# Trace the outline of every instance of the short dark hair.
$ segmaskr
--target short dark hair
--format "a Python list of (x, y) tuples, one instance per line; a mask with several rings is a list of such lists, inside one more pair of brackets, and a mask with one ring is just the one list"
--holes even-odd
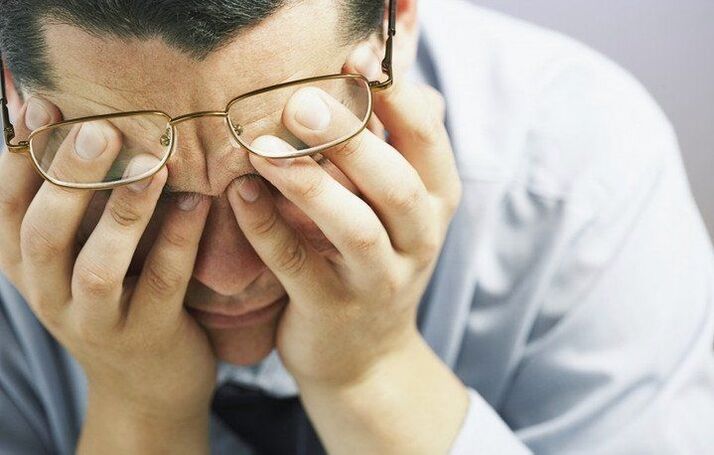
[[(282, 7), (295, 0), (0, 0), (0, 45), (4, 58), (18, 85), (52, 88), (52, 77), (46, 69), (46, 45), (43, 40), (42, 23), (48, 19), (75, 25), (93, 34), (107, 34), (120, 38), (134, 38), (145, 39), (159, 36), (169, 45), (186, 53), (199, 60), (204, 58), (242, 30), (258, 24)], [(384, 11), (384, 0), (335, 0), (344, 17), (344, 26), (340, 32), (345, 42), (363, 40), (381, 28)]]

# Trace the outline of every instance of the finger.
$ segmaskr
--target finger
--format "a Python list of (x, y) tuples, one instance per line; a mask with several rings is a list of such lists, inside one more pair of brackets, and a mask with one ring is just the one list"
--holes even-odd
[[(36, 135), (37, 139), (33, 141), (33, 154), (36, 160), (49, 177), (63, 183), (75, 184), (103, 182), (109, 170), (114, 163), (122, 147), (122, 134), (109, 120), (98, 120), (55, 129), (56, 135), (47, 133)], [(61, 144), (55, 145), (57, 138), (63, 139)], [(68, 131), (66, 137), (62, 138), (62, 133)], [(53, 151), (56, 146), (58, 151)]]
[(385, 127), (381, 122), (376, 115), (372, 115), (369, 120), (367, 126), (368, 130), (374, 134), (377, 137), (386, 142), (388, 139)]
[(259, 176), (245, 176), (231, 184), (227, 192), (229, 201), (236, 217), (237, 222), (242, 231), (266, 266), (274, 273), (293, 300), (314, 301), (322, 301), (321, 296), (314, 295), (315, 291), (337, 282), (335, 271), (330, 265), (311, 245), (282, 218), (275, 205), (270, 192)]
[[(20, 230), (22, 221), (30, 204), (42, 182), (42, 178), (37, 172), (28, 156), (24, 154), (9, 153), (6, 148), (0, 156), (0, 265), (5, 271), (17, 265), (21, 259), (20, 246)], [(51, 123), (61, 121), (61, 115), (58, 109), (50, 103), (39, 98), (30, 98), (27, 104), (23, 106), (18, 115), (16, 125), (16, 131), (19, 138), (26, 139), (31, 131)]]
[[(251, 161), (258, 172), (274, 185), (286, 198), (292, 202), (312, 220), (342, 255), (350, 266), (362, 268), (388, 263), (393, 249), (386, 231), (372, 209), (361, 199), (347, 189), (333, 178), (317, 163), (309, 157), (290, 160), (280, 160), (270, 161), (257, 156), (251, 156)], [(274, 152), (289, 152), (293, 150), (290, 145), (275, 137), (263, 136), (255, 140), (254, 147), (269, 149)]]
[[(21, 233), (21, 246), (23, 266), (29, 276), (43, 276), (36, 289), (43, 295), (49, 295), (69, 297), (72, 267), (74, 263), (76, 234), (81, 224), (88, 205), (93, 195), (93, 191), (83, 190), (68, 190), (48, 182), (44, 182), (30, 206), (23, 221)], [(107, 172), (121, 148), (121, 139), (118, 132), (107, 122), (95, 122), (91, 127), (76, 125), (65, 139), (51, 164), (49, 173), (59, 178), (72, 177), (87, 179), (94, 177), (101, 179)]]
[[(402, 155), (368, 131), (362, 131), (358, 136), (324, 153), (360, 190), (373, 207), (384, 224), (396, 249), (405, 252), (418, 252), (424, 243), (424, 237), (430, 235), (432, 228), (430, 196), (418, 173)], [(327, 143), (339, 131), (356, 131), (362, 123), (349, 109), (325, 92), (316, 88), (308, 88), (296, 92), (287, 103), (283, 113), (283, 122), (294, 135), (310, 146)]]
[[(430, 192), (445, 195), (451, 195), (453, 182), (458, 180), (453, 154), (444, 124), (445, 104), (442, 96), (435, 90), (427, 86), (418, 85), (401, 78), (394, 81), (392, 87), (383, 91), (374, 92), (374, 112), (389, 132), (390, 143), (406, 157), (418, 171)], [(379, 66), (379, 56), (368, 46), (362, 46), (349, 57), (345, 67), (346, 71), (362, 73), (373, 71)]]
[(166, 215), (158, 238), (144, 265), (127, 314), (127, 325), (148, 325), (152, 327), (169, 324), (175, 324), (176, 319), (183, 314), (183, 303), (188, 284), (192, 276), (199, 245), (211, 204), (209, 198), (196, 194), (187, 194), (179, 197), (174, 205)]
[[(109, 324), (117, 323), (123, 315), (119, 310), (124, 279), (140, 239), (152, 215), (165, 183), (167, 172), (163, 170), (152, 177), (114, 190), (109, 199), (98, 223), (77, 257), (72, 274), (72, 296), (75, 303), (73, 311), (83, 314), (91, 312), (94, 319)], [(127, 177), (140, 175), (156, 166), (158, 159), (148, 153), (134, 157), (127, 167)]]

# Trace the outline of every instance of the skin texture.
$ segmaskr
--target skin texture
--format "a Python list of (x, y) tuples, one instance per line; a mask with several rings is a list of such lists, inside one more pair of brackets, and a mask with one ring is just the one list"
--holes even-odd
[[(233, 145), (224, 125), (210, 117), (179, 125), (180, 146), (166, 168), (149, 180), (107, 194), (65, 190), (41, 181), (23, 157), (2, 154), (0, 168), (2, 271), (15, 283), (47, 329), (81, 362), (89, 381), (89, 407), (79, 451), (206, 451), (208, 414), (217, 358), (237, 364), (254, 364), (275, 348), (299, 385), (304, 405), (330, 453), (441, 453), (450, 446), (465, 414), (467, 398), (463, 385), (430, 351), (416, 329), (416, 307), (431, 275), (461, 191), (448, 138), (443, 126), (444, 102), (435, 91), (404, 82), (400, 76), (413, 61), (417, 38), (415, 1), (400, 1), (397, 85), (375, 97), (373, 129), (332, 150), (318, 163), (312, 158), (272, 161), (250, 155)], [(46, 30), (52, 67), (61, 77), (55, 92), (32, 92), (29, 105), (18, 107), (18, 135), (22, 137), (41, 124), (67, 118), (123, 110), (160, 109), (174, 116), (195, 111), (220, 109), (236, 95), (287, 80), (340, 72), (359, 72), (371, 79), (378, 77), (380, 53), (371, 42), (335, 48), (338, 15), (327, 0), (318, 0), (287, 8), (198, 63), (158, 41), (121, 41), (91, 36), (74, 27), (49, 23)], [(245, 311), (263, 308), (280, 298), (282, 307), (265, 323), (222, 330), (203, 320), (195, 311)], [(300, 103), (287, 103), (282, 123), (306, 143), (319, 142), (334, 125), (358, 121), (325, 98), (330, 118), (326, 131), (311, 131), (298, 123)], [(65, 147), (54, 173), (89, 173), (92, 169), (75, 155), (71, 144)], [(118, 151), (118, 136), (104, 123), (103, 160)], [(381, 123), (390, 133), (390, 145), (381, 140)], [(269, 147), (280, 147), (274, 138), (257, 138)], [(69, 138), (79, 145), (82, 131), (75, 131)], [(110, 422), (118, 431), (111, 435), (102, 430)], [(305, 27), (307, 19), (321, 26)], [(161, 195), (165, 185), (173, 195)]]

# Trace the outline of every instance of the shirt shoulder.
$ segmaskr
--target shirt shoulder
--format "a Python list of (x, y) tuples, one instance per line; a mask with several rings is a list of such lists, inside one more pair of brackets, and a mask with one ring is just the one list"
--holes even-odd
[(588, 181), (603, 188), (622, 188), (622, 182), (640, 180), (667, 160), (679, 160), (678, 145), (671, 125), (649, 93), (633, 76), (601, 54), (566, 36), (480, 7), (464, 0), (422, 1), (422, 24), (439, 81), (448, 103), (450, 128), (463, 177), (468, 180), (493, 180), (520, 183), (534, 193), (550, 199), (568, 198), (574, 183)]

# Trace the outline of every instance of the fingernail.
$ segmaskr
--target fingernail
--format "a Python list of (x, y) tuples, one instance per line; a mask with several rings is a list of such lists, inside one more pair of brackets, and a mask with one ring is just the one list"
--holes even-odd
[(47, 125), (51, 122), (51, 116), (50, 114), (42, 102), (35, 98), (31, 98), (28, 104), (25, 116), (25, 122), (28, 129), (32, 131)]
[(267, 160), (280, 167), (286, 167), (290, 166), (293, 160), (290, 158), (283, 158), (295, 153), (297, 150), (284, 141), (276, 137), (267, 135), (265, 136), (260, 136), (251, 143), (251, 148), (259, 152), (264, 157), (271, 157)]
[(299, 123), (310, 130), (319, 131), (324, 130), (329, 125), (331, 118), (331, 114), (329, 108), (317, 91), (319, 89), (309, 88), (300, 90), (297, 94), (298, 99), (296, 101), (298, 107), (295, 118)]
[(370, 80), (378, 80), (382, 75), (382, 71), (380, 63), (371, 50), (365, 47), (360, 50), (355, 60), (355, 70)]
[(255, 202), (259, 199), (261, 192), (261, 186), (258, 181), (259, 177), (252, 176), (248, 176), (243, 178), (241, 182), (237, 186), (237, 190), (241, 198), (246, 202), (251, 203)]
[(179, 209), (183, 211), (188, 212), (193, 211), (199, 204), (202, 200), (203, 196), (197, 193), (182, 193), (177, 196), (176, 202)]
[[(148, 155), (138, 155), (131, 160), (124, 173), (124, 178), (129, 178), (139, 176), (146, 173), (156, 167), (159, 160), (155, 157)], [(134, 192), (142, 192), (149, 186), (154, 176), (151, 176), (128, 185), (129, 189)]]
[(150, 184), (153, 178), (154, 177), (150, 177), (143, 180), (138, 181), (129, 185), (128, 186), (129, 189), (134, 192), (139, 193), (144, 191)]
[(77, 155), (86, 160), (94, 159), (101, 155), (105, 150), (107, 146), (107, 140), (101, 127), (95, 123), (90, 122), (82, 125), (77, 135), (75, 142), (75, 151)]

